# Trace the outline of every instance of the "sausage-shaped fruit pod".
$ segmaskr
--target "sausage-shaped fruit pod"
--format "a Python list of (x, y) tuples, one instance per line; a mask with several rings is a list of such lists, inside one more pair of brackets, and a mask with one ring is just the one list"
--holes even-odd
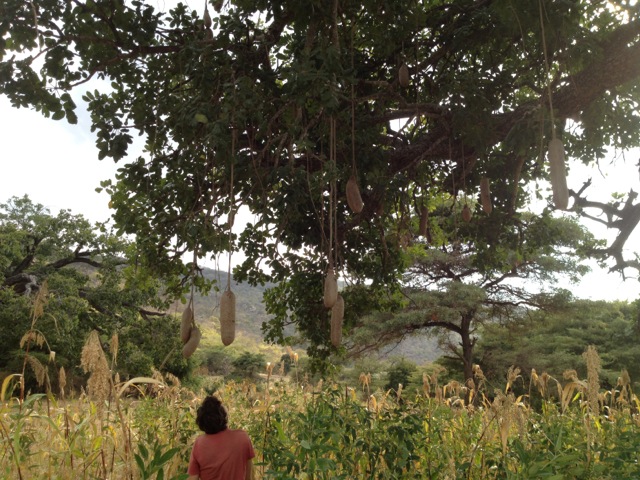
[(407, 65), (403, 63), (399, 68), (398, 73), (398, 80), (401, 87), (406, 88), (410, 85), (410, 80), (409, 71)]
[(191, 329), (193, 324), (194, 318), (194, 313), (190, 305), (183, 311), (182, 315), (180, 333), (182, 343), (186, 344), (190, 337), (191, 333)]
[(335, 305), (337, 298), (338, 293), (337, 284), (337, 279), (333, 268), (329, 268), (325, 277), (324, 282), (324, 288), (323, 303), (326, 308), (331, 308)]
[(483, 210), (486, 214), (490, 214), (492, 211), (492, 205), (490, 189), (490, 182), (488, 177), (482, 177), (480, 184), (480, 197), (481, 203)]
[(201, 331), (197, 326), (193, 326), (190, 332), (190, 336), (188, 340), (183, 347), (182, 353), (185, 358), (189, 358), (193, 354), (197, 348), (201, 339)]
[(347, 203), (350, 209), (356, 214), (362, 211), (364, 206), (358, 185), (355, 176), (351, 176), (347, 182), (346, 187), (346, 193)]
[(330, 334), (331, 342), (335, 347), (339, 347), (341, 343), (342, 335), (342, 329), (344, 314), (344, 301), (342, 296), (338, 293), (336, 301), (331, 311), (331, 327)]
[(230, 290), (226, 290), (222, 295), (220, 302), (220, 330), (222, 343), (226, 346), (230, 345), (235, 340), (235, 327), (236, 305), (236, 301), (235, 294)]
[(568, 206), (568, 190), (566, 178), (565, 154), (562, 141), (558, 138), (554, 138), (549, 143), (548, 150), (548, 154), (550, 169), (550, 179), (552, 187), (553, 197), (555, 207), (559, 209), (566, 210)]

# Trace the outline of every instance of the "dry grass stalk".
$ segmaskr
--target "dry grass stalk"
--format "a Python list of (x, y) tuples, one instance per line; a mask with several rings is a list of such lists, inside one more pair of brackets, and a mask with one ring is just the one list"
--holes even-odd
[(443, 395), (446, 396), (448, 391), (449, 393), (450, 391), (450, 396), (454, 396), (459, 397), (461, 390), (463, 386), (459, 382), (455, 380), (451, 380), (448, 384), (444, 385), (443, 390)]
[[(23, 361), (20, 385), (20, 400), (24, 402), (25, 394), (25, 376), (27, 364), (31, 357), (30, 352), (31, 344), (34, 343), (40, 347), (47, 343), (44, 335), (35, 329), (36, 322), (44, 314), (44, 308), (48, 300), (48, 285), (45, 279), (39, 290), (34, 301), (30, 330), (22, 338), (19, 346), (25, 350), (25, 356)], [(45, 371), (45, 375), (48, 381), (48, 376)]]
[(359, 376), (359, 383), (361, 384), (363, 392), (366, 388), (368, 392), (369, 391), (372, 378), (371, 373), (366, 373), (362, 372)]
[(472, 372), (475, 380), (478, 385), (478, 387), (486, 382), (486, 378), (479, 364), (473, 364), (472, 368)]
[(425, 397), (429, 397), (430, 395), (431, 390), (430, 379), (429, 375), (425, 372), (422, 376), (422, 387)]
[(289, 346), (286, 347), (287, 355), (288, 355), (291, 362), (295, 364), (297, 364), (298, 360), (298, 355), (295, 351), (294, 353), (293, 349)]
[(45, 280), (39, 289), (34, 301), (33, 314), (33, 321), (34, 321), (42, 316), (44, 312), (44, 308), (48, 301), (49, 292), (48, 291), (48, 284), (46, 280)]
[[(623, 369), (620, 376), (617, 380), (617, 385), (615, 386), (619, 388), (619, 393), (617, 399), (615, 399), (616, 403), (620, 400), (627, 401), (627, 403), (632, 396), (631, 384), (631, 380), (627, 370)], [(612, 397), (612, 402), (614, 399)]]
[(503, 451), (506, 455), (507, 450), (508, 440), (514, 427), (516, 427), (518, 432), (522, 434), (525, 430), (526, 419), (524, 415), (524, 411), (520, 408), (520, 403), (515, 398), (512, 392), (506, 395), (501, 392), (496, 392), (496, 396), (491, 406), (493, 412), (498, 426), (498, 432), (501, 442)]
[(117, 364), (117, 360), (119, 345), (119, 338), (117, 332), (112, 335), (112, 337), (110, 343), (110, 351), (112, 362), (112, 366), (115, 366)]
[(27, 355), (27, 362), (31, 367), (35, 375), (38, 386), (43, 386), (45, 379), (46, 373), (46, 369), (38, 359), (31, 355)]
[(545, 399), (548, 399), (549, 391), (549, 380), (553, 378), (546, 372), (544, 372), (540, 375), (539, 380), (538, 387), (542, 397)]
[(81, 357), (81, 366), (85, 373), (91, 373), (87, 384), (87, 393), (97, 401), (103, 401), (111, 397), (111, 374), (106, 357), (101, 345), (98, 334), (94, 329), (90, 334), (82, 350)]
[(151, 378), (152, 378), (161, 382), (164, 382), (164, 377), (162, 373), (158, 370), (157, 369), (152, 367), (152, 374)]
[(64, 367), (60, 367), (59, 372), (58, 380), (59, 392), (60, 396), (64, 399), (65, 395), (66, 377), (66, 373)]
[(520, 374), (520, 368), (513, 366), (513, 365), (509, 367), (507, 374), (507, 383), (505, 389), (505, 393), (507, 393), (514, 385), (517, 380), (518, 379), (522, 379), (521, 375)]
[(558, 390), (562, 411), (564, 412), (575, 397), (576, 393), (580, 393), (584, 394), (588, 389), (587, 383), (579, 379), (576, 371), (572, 369), (568, 369), (563, 372), (563, 378), (568, 381), (563, 387), (558, 381)]
[(463, 388), (463, 391), (467, 405), (470, 405), (474, 400), (477, 394), (476, 384), (473, 378), (467, 379)]
[(46, 342), (44, 335), (38, 331), (33, 329), (28, 330), (23, 336), (20, 341), (20, 348), (24, 349), (25, 345), (30, 344), (34, 344), (38, 346), (38, 347), (42, 347)]
[(590, 411), (594, 415), (599, 415), (599, 405), (598, 394), (600, 389), (599, 378), (599, 372), (601, 368), (601, 362), (595, 346), (592, 345), (587, 347), (587, 349), (583, 354), (587, 367), (587, 397)]
[(529, 398), (531, 399), (532, 388), (535, 386), (539, 389), (541, 395), (543, 395), (543, 393), (539, 386), (540, 384), (540, 380), (535, 369), (532, 369), (530, 374), (529, 393)]
[(377, 413), (379, 411), (378, 408), (378, 404), (375, 396), (370, 394), (367, 400), (367, 409), (369, 410)]

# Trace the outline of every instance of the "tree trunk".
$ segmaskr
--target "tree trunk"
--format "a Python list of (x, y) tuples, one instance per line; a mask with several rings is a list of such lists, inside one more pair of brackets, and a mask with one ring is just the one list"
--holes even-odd
[(466, 314), (462, 317), (460, 330), (462, 353), (463, 369), (464, 373), (465, 383), (471, 379), (473, 382), (473, 350), (475, 341), (471, 336), (471, 323), (475, 314)]

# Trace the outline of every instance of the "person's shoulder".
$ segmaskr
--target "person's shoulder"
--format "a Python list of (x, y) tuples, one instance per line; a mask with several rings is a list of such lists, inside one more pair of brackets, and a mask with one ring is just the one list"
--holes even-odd
[(204, 442), (206, 438), (206, 434), (201, 434), (197, 436), (196, 436), (194, 440), (194, 447), (198, 445), (202, 444), (203, 440)]
[(249, 437), (246, 431), (241, 429), (227, 429), (227, 433), (228, 431), (230, 433), (228, 434), (236, 437), (249, 438)]

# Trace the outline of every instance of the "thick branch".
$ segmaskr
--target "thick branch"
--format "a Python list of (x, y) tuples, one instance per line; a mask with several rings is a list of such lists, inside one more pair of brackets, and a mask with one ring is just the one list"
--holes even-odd
[[(624, 205), (620, 207), (620, 202), (616, 202), (612, 204), (587, 200), (578, 193), (572, 193), (575, 203), (574, 209), (578, 211), (581, 216), (595, 220), (607, 226), (607, 228), (617, 229), (618, 233), (614, 241), (605, 248), (592, 249), (591, 254), (599, 258), (613, 257), (616, 263), (611, 269), (611, 271), (618, 271), (624, 274), (624, 270), (629, 267), (634, 268), (640, 271), (640, 263), (635, 260), (626, 260), (623, 254), (623, 250), (631, 234), (640, 222), (640, 203), (634, 204), (638, 194), (631, 189)], [(601, 210), (608, 218), (604, 221), (581, 211), (586, 208), (595, 208)]]
[(404, 338), (417, 331), (433, 328), (441, 328), (455, 333), (461, 336), (462, 332), (461, 327), (451, 322), (435, 320), (427, 320), (426, 317), (424, 322), (420, 322), (409, 324), (393, 330), (388, 330), (382, 333), (378, 332), (373, 342), (362, 345), (354, 345), (349, 348), (349, 357), (356, 357), (368, 352), (375, 351), (394, 342), (400, 343)]
[[(59, 269), (72, 264), (77, 263), (82, 263), (90, 265), (97, 268), (101, 268), (103, 264), (99, 262), (92, 259), (91, 256), (99, 253), (95, 251), (90, 252), (86, 251), (84, 252), (77, 252), (73, 255), (56, 261), (49, 264), (46, 266), (49, 268)], [(125, 262), (121, 262), (124, 264)]]
[(14, 269), (10, 274), (9, 277), (16, 276), (23, 273), (34, 261), (37, 248), (43, 239), (41, 238), (32, 237), (34, 242), (28, 247), (27, 255), (23, 259)]
[[(640, 22), (636, 22), (624, 25), (611, 35), (608, 42), (604, 44), (601, 59), (594, 62), (578, 73), (567, 77), (562, 84), (553, 94), (552, 98), (557, 118), (566, 118), (575, 117), (606, 91), (617, 87), (640, 77), (640, 42), (633, 43), (640, 32)], [(442, 142), (443, 137), (448, 139), (450, 135), (446, 128), (451, 122), (451, 114), (443, 113), (442, 117), (445, 121), (441, 122), (428, 134), (412, 145), (397, 151), (390, 156), (392, 172), (402, 171), (423, 160), (450, 158), (450, 152), (456, 158), (461, 158), (462, 146), (458, 141)], [(524, 104), (510, 112), (495, 114), (491, 123), (494, 127), (489, 134), (488, 144), (496, 144), (504, 140), (516, 124), (536, 112), (542, 100), (536, 100)], [(467, 149), (464, 157), (475, 155)], [(439, 145), (433, 148), (436, 141)]]

